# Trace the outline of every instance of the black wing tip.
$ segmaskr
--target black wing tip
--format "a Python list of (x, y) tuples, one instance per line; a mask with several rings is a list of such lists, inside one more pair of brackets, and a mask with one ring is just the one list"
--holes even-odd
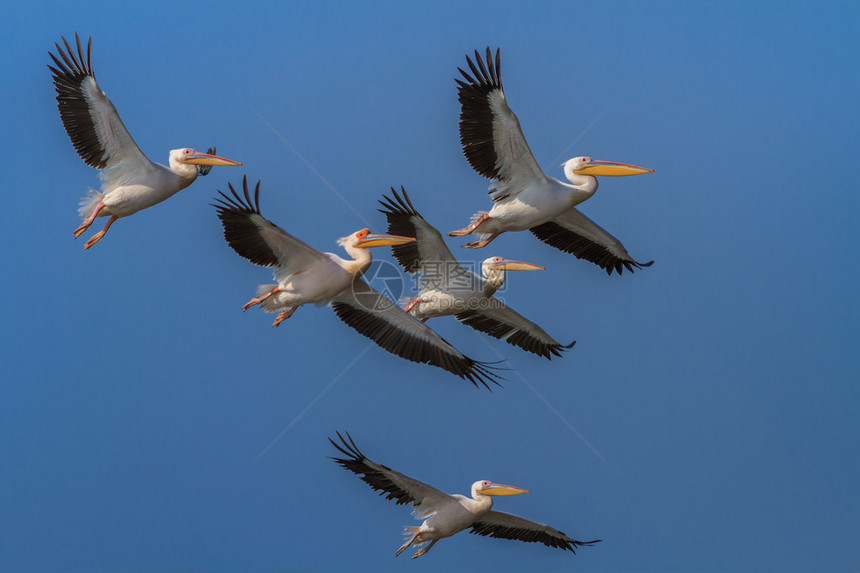
[(571, 551), (575, 555), (577, 548), (593, 546), (595, 544), (603, 541), (599, 539), (597, 540), (588, 541), (570, 540), (565, 540), (564, 544), (557, 546), (562, 549)]
[[(205, 176), (209, 174), (213, 166), (211, 165), (197, 165), (198, 176)], [(216, 146), (211, 146), (213, 147), (208, 148), (206, 153), (212, 155), (217, 155), (217, 150)]]
[(242, 178), (242, 189), (244, 197), (240, 195), (230, 182), (227, 183), (228, 188), (231, 196), (220, 190), (216, 189), (219, 196), (214, 198), (215, 203), (209, 204), (217, 209), (219, 218), (223, 219), (223, 215), (230, 213), (254, 214), (261, 215), (259, 203), (259, 195), (261, 179), (258, 180), (255, 187), (254, 200), (251, 199), (247, 180), (247, 173)]
[(474, 51), (474, 62), (468, 53), (465, 57), (469, 68), (472, 73), (472, 76), (461, 68), (457, 68), (466, 81), (466, 83), (456, 77), (455, 80), (460, 88), (475, 88), (479, 87), (483, 88), (502, 89), (502, 85), (500, 71), (500, 47), (496, 47), (495, 60), (494, 60), (491, 48), (487, 46), (484, 58), (476, 48)]
[(545, 347), (546, 353), (533, 352), (543, 357), (551, 361), (553, 357), (561, 358), (566, 350), (570, 350), (576, 345), (577, 341), (573, 340), (572, 342), (566, 345), (560, 343), (548, 345)]
[(471, 74), (461, 68), (457, 68), (464, 79), (455, 78), (458, 91), (458, 99), (461, 105), (459, 130), (462, 150), (472, 168), (481, 175), (489, 179), (499, 179), (498, 159), (494, 141), (494, 121), (495, 113), (490, 102), (490, 95), (495, 91), (503, 92), (500, 71), (500, 49), (497, 49), (495, 64), (492, 57), (490, 48), (487, 46), (486, 63), (476, 49), (474, 62), (467, 54), (466, 61)]
[(91, 62), (92, 40), (91, 35), (87, 39), (87, 49), (85, 55), (78, 32), (75, 30), (74, 35), (76, 51), (72, 46), (65, 36), (61, 36), (62, 46), (57, 42), (54, 43), (58, 56), (49, 51), (48, 54), (57, 65), (59, 69), (56, 69), (49, 65), (48, 66), (54, 76), (55, 82), (67, 79), (76, 79), (80, 80), (83, 76), (90, 76), (94, 78)]
[(503, 377), (495, 373), (494, 370), (511, 370), (508, 368), (503, 368), (494, 365), (503, 362), (503, 360), (491, 362), (472, 360), (474, 359), (468, 359), (472, 361), (468, 372), (463, 374), (458, 374), (458, 376), (471, 382), (476, 388), (480, 388), (479, 383), (483, 385), (488, 391), (492, 392), (493, 388), (487, 382), (494, 384), (501, 389), (503, 387), (500, 381), (505, 381)]
[(541, 241), (563, 252), (574, 255), (578, 259), (589, 261), (606, 271), (609, 276), (614, 272), (621, 276), (625, 269), (632, 274), (637, 269), (648, 267), (654, 264), (653, 260), (641, 263), (633, 259), (621, 258), (613, 254), (603, 245), (592, 241), (552, 221), (549, 221), (528, 229), (532, 234)]
[(342, 453), (351, 459), (347, 460), (336, 458), (330, 458), (339, 463), (350, 462), (361, 462), (367, 459), (364, 455), (358, 448), (348, 431), (344, 431), (346, 438), (340, 432), (336, 430), (336, 434), (342, 443), (339, 444), (330, 437), (327, 438), (331, 444)]
[(619, 276), (623, 274), (623, 270), (626, 269), (629, 273), (633, 274), (635, 270), (649, 267), (654, 264), (654, 260), (643, 263), (633, 260), (625, 260), (619, 259), (613, 263), (612, 262), (600, 266), (605, 269), (608, 275), (611, 275), (614, 270)]
[(400, 195), (394, 187), (390, 187), (393, 197), (383, 194), (383, 199), (377, 202), (385, 209), (378, 209), (378, 211), (386, 215), (409, 217), (414, 216), (424, 219), (417, 211), (412, 203), (410, 198), (407, 193), (404, 186), (401, 185)]
[(520, 330), (506, 323), (495, 320), (475, 310), (455, 314), (454, 318), (463, 324), (478, 331), (535, 355), (550, 360), (554, 357), (562, 357), (564, 351), (571, 348), (576, 344), (575, 340), (567, 345), (556, 342), (548, 343), (541, 341), (524, 330)]
[(489, 390), (491, 383), (501, 387), (499, 380), (504, 379), (492, 371), (500, 369), (497, 362), (485, 362), (475, 360), (461, 353), (443, 338), (439, 338), (450, 348), (450, 352), (421, 341), (409, 333), (389, 323), (371, 310), (342, 301), (335, 300), (330, 306), (341, 321), (372, 341), (383, 350), (412, 362), (434, 366), (470, 382), (477, 387), (480, 383)]
[[(414, 206), (404, 186), (401, 186), (400, 194), (395, 188), (391, 187), (392, 196), (383, 195), (383, 199), (378, 202), (383, 208), (377, 210), (386, 216), (388, 224), (388, 233), (392, 234), (417, 238), (417, 231), (414, 218), (424, 221), (421, 215)], [(421, 268), (422, 262), (417, 241), (402, 245), (392, 246), (392, 254), (407, 273), (413, 274)]]

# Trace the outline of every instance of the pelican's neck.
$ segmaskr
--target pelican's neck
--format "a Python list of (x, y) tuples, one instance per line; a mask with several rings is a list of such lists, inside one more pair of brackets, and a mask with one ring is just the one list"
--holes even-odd
[(484, 275), (485, 279), (483, 291), (483, 294), (488, 297), (493, 295), (504, 283), (506, 278), (506, 272), (503, 270), (487, 268), (485, 267), (482, 271)]
[(176, 160), (172, 153), (169, 158), (169, 165), (170, 171), (174, 173), (180, 180), (180, 188), (185, 188), (195, 181), (199, 173), (197, 166), (192, 164), (183, 163)]
[(489, 511), (493, 505), (493, 501), (492, 497), (483, 494), (477, 491), (475, 485), (472, 488), (472, 497), (474, 504), (475, 513), (484, 513)]
[(362, 276), (369, 267), (372, 261), (372, 256), (368, 249), (355, 247), (350, 245), (343, 245), (343, 246), (347, 253), (354, 259), (350, 261), (346, 261), (344, 266), (347, 271), (354, 276)]
[(581, 202), (593, 196), (598, 188), (598, 181), (596, 177), (588, 175), (582, 175), (575, 173), (571, 167), (565, 164), (564, 173), (570, 183), (569, 187), (573, 189), (574, 193)]

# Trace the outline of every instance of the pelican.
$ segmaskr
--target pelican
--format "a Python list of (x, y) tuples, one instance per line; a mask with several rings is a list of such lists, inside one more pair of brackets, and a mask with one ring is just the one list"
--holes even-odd
[(75, 34), (77, 55), (66, 39), (62, 38), (66, 50), (55, 42), (59, 57), (48, 52), (56, 67), (48, 65), (53, 77), (60, 116), (66, 131), (76, 150), (86, 164), (100, 170), (101, 192), (90, 189), (80, 203), (79, 213), (83, 223), (73, 232), (76, 238), (83, 234), (98, 217), (110, 217), (103, 229), (88, 240), (83, 248), (89, 249), (105, 236), (110, 227), (120, 218), (129, 216), (163, 201), (190, 185), (200, 175), (207, 175), (212, 166), (238, 166), (242, 163), (216, 156), (214, 147), (203, 153), (187, 148), (171, 150), (169, 156), (169, 167), (150, 161), (137, 146), (124, 125), (112, 103), (96, 84), (91, 62), (91, 37), (87, 42), (86, 58), (77, 32)]
[(500, 75), (500, 49), (496, 51), (494, 63), (489, 46), (486, 53), (486, 66), (476, 49), (474, 62), (467, 56), (467, 62), (473, 76), (458, 68), (465, 80), (456, 79), (461, 106), (460, 123), (461, 142), (465, 156), (475, 171), (493, 181), (489, 194), (494, 204), (489, 212), (482, 211), (473, 216), (470, 225), (447, 234), (454, 236), (478, 235), (481, 240), (463, 245), (468, 248), (483, 248), (502, 233), (529, 229), (538, 239), (558, 249), (595, 263), (609, 273), (649, 266), (654, 262), (640, 263), (631, 257), (621, 242), (577, 210), (575, 206), (593, 196), (599, 186), (596, 176), (628, 176), (654, 173), (652, 169), (627, 164), (596, 160), (589, 157), (575, 157), (561, 165), (569, 184), (546, 175), (536, 161), (523, 134), (516, 116), (507, 104)]
[(545, 270), (540, 266), (525, 262), (505, 259), (499, 256), (487, 258), (481, 265), (483, 277), (466, 269), (456, 260), (439, 232), (418, 213), (405, 190), (401, 187), (402, 196), (392, 187), (393, 198), (385, 195), (380, 203), (384, 208), (380, 210), (388, 219), (388, 233), (417, 238), (416, 242), (406, 243), (392, 247), (394, 256), (407, 272), (421, 274), (421, 291), (403, 309), (422, 321), (435, 317), (452, 315), (462, 323), (542, 357), (549, 359), (572, 347), (576, 341), (566, 345), (559, 343), (538, 326), (506, 306), (504, 302), (493, 296), (505, 281), (507, 271), (526, 271)]
[(260, 181), (256, 185), (253, 201), (248, 190), (247, 178), (243, 178), (243, 197), (228, 183), (231, 196), (221, 192), (215, 206), (224, 229), (224, 238), (237, 254), (260, 266), (273, 268), (277, 283), (258, 286), (257, 296), (244, 305), (243, 311), (258, 304), (265, 312), (279, 313), (272, 326), (278, 326), (304, 304), (330, 305), (342, 321), (386, 350), (410, 361), (430, 364), (446, 370), (477, 385), (481, 383), (489, 389), (488, 382), (499, 384), (488, 363), (476, 361), (462, 354), (424, 324), (404, 312), (361, 279), (372, 260), (368, 248), (398, 245), (416, 241), (411, 237), (370, 234), (368, 229), (362, 229), (337, 241), (352, 258), (345, 260), (334, 254), (320, 252), (287, 233), (261, 215), (259, 204)]
[(337, 431), (341, 444), (329, 440), (346, 458), (331, 458), (344, 468), (360, 476), (365, 483), (399, 505), (412, 504), (414, 517), (425, 521), (419, 526), (407, 526), (404, 530), (406, 540), (396, 552), (397, 556), (410, 546), (419, 547), (412, 560), (428, 552), (438, 541), (471, 527), (470, 533), (499, 538), (542, 543), (546, 545), (575, 553), (577, 547), (594, 545), (602, 540), (578, 541), (551, 527), (513, 515), (492, 510), (494, 496), (507, 496), (529, 493), (528, 490), (484, 480), (473, 482), (471, 489), (471, 498), (455, 494), (446, 494), (424, 483), (369, 460), (358, 448), (348, 432), (345, 438)]

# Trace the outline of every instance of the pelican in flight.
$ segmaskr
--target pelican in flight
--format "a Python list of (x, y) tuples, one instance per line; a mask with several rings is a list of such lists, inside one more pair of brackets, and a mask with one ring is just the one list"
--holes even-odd
[(337, 241), (351, 257), (349, 261), (331, 253), (322, 253), (287, 233), (261, 215), (259, 204), (259, 180), (251, 199), (246, 178), (243, 178), (243, 197), (228, 183), (232, 197), (219, 191), (220, 197), (215, 205), (224, 230), (224, 238), (237, 254), (257, 265), (273, 268), (277, 283), (258, 286), (257, 296), (244, 305), (243, 311), (258, 304), (265, 312), (279, 313), (272, 326), (278, 326), (304, 304), (330, 305), (342, 321), (386, 350), (410, 361), (430, 364), (446, 370), (477, 385), (481, 383), (489, 389), (488, 382), (498, 384), (489, 364), (474, 360), (462, 354), (424, 324), (407, 314), (361, 279), (373, 260), (368, 248), (399, 245), (416, 241), (411, 237), (371, 234), (364, 228)]
[(489, 212), (482, 211), (473, 216), (471, 224), (462, 229), (450, 232), (449, 236), (477, 235), (482, 239), (462, 246), (469, 248), (483, 248), (503, 232), (529, 230), (540, 240), (558, 249), (594, 263), (609, 273), (649, 266), (654, 262), (640, 263), (631, 257), (621, 242), (577, 210), (575, 206), (593, 196), (599, 186), (596, 176), (628, 176), (653, 173), (653, 170), (627, 164), (596, 160), (589, 157), (575, 157), (563, 163), (564, 173), (570, 184), (545, 175), (536, 161), (523, 134), (516, 116), (507, 104), (500, 75), (500, 52), (497, 48), (494, 62), (488, 46), (486, 54), (486, 65), (476, 50), (475, 57), (476, 64), (466, 56), (472, 75), (458, 68), (465, 81), (456, 78), (461, 106), (460, 123), (461, 142), (465, 156), (475, 171), (493, 181), (489, 194), (494, 204)]
[(392, 187), (393, 198), (387, 196), (379, 203), (385, 208), (380, 210), (388, 219), (388, 232), (414, 238), (418, 240), (392, 247), (393, 254), (407, 273), (421, 275), (421, 290), (403, 310), (423, 321), (435, 317), (452, 315), (464, 324), (547, 359), (557, 356), (574, 345), (575, 341), (567, 345), (559, 343), (538, 326), (506, 306), (504, 302), (493, 296), (505, 281), (507, 271), (524, 271), (545, 270), (539, 265), (496, 257), (490, 257), (483, 261), (481, 268), (483, 276), (467, 270), (453, 256), (440, 233), (417, 212), (405, 190), (401, 186), (402, 196)]
[(546, 545), (575, 553), (577, 547), (594, 545), (602, 540), (578, 541), (551, 527), (513, 515), (492, 510), (494, 496), (505, 496), (529, 493), (528, 490), (484, 480), (476, 481), (471, 488), (471, 498), (455, 494), (446, 494), (424, 483), (368, 459), (358, 448), (348, 433), (345, 438), (337, 431), (341, 444), (328, 439), (346, 458), (331, 458), (344, 468), (356, 474), (372, 488), (399, 505), (412, 504), (414, 517), (425, 521), (419, 526), (406, 526), (404, 532), (407, 541), (397, 550), (396, 556), (411, 546), (421, 548), (412, 556), (412, 560), (428, 552), (438, 540), (444, 539), (471, 527), (470, 533), (499, 538), (542, 543)]
[(73, 232), (76, 238), (83, 234), (98, 217), (110, 217), (103, 229), (87, 241), (83, 248), (88, 249), (101, 240), (116, 220), (133, 214), (163, 201), (190, 185), (200, 175), (206, 175), (213, 166), (238, 166), (242, 163), (216, 156), (214, 147), (203, 153), (187, 148), (172, 150), (169, 155), (169, 167), (150, 161), (137, 146), (124, 125), (112, 103), (96, 84), (91, 62), (91, 37), (87, 43), (86, 57), (77, 33), (75, 33), (77, 55), (66, 39), (62, 38), (65, 48), (55, 43), (59, 57), (48, 52), (56, 67), (49, 65), (56, 90), (59, 113), (67, 133), (79, 155), (87, 165), (100, 170), (101, 192), (90, 190), (80, 203), (79, 214), (84, 222)]

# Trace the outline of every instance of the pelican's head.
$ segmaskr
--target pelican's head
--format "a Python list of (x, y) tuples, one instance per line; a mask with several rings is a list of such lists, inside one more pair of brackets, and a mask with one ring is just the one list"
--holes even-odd
[(475, 495), (494, 496), (505, 496), (529, 493), (529, 490), (507, 485), (498, 484), (488, 480), (476, 481), (472, 486), (473, 498)]
[(505, 276), (505, 271), (525, 271), (546, 270), (541, 266), (525, 262), (513, 260), (509, 260), (502, 257), (497, 256), (485, 259), (482, 264), (482, 273), (489, 281), (500, 285), (504, 282)]
[[(210, 166), (242, 166), (242, 163), (231, 160), (208, 153), (199, 152), (191, 148), (183, 148), (170, 151), (170, 163)], [(215, 148), (212, 148), (213, 153)]]
[(590, 157), (575, 157), (562, 164), (566, 176), (569, 180), (573, 181), (572, 175), (605, 176), (628, 176), (654, 173), (654, 170), (633, 165), (599, 160), (596, 160)]
[(395, 246), (416, 241), (414, 237), (408, 237), (389, 235), (371, 235), (369, 229), (365, 228), (352, 234), (338, 240), (338, 244), (345, 247), (361, 248), (364, 249), (385, 246)]

